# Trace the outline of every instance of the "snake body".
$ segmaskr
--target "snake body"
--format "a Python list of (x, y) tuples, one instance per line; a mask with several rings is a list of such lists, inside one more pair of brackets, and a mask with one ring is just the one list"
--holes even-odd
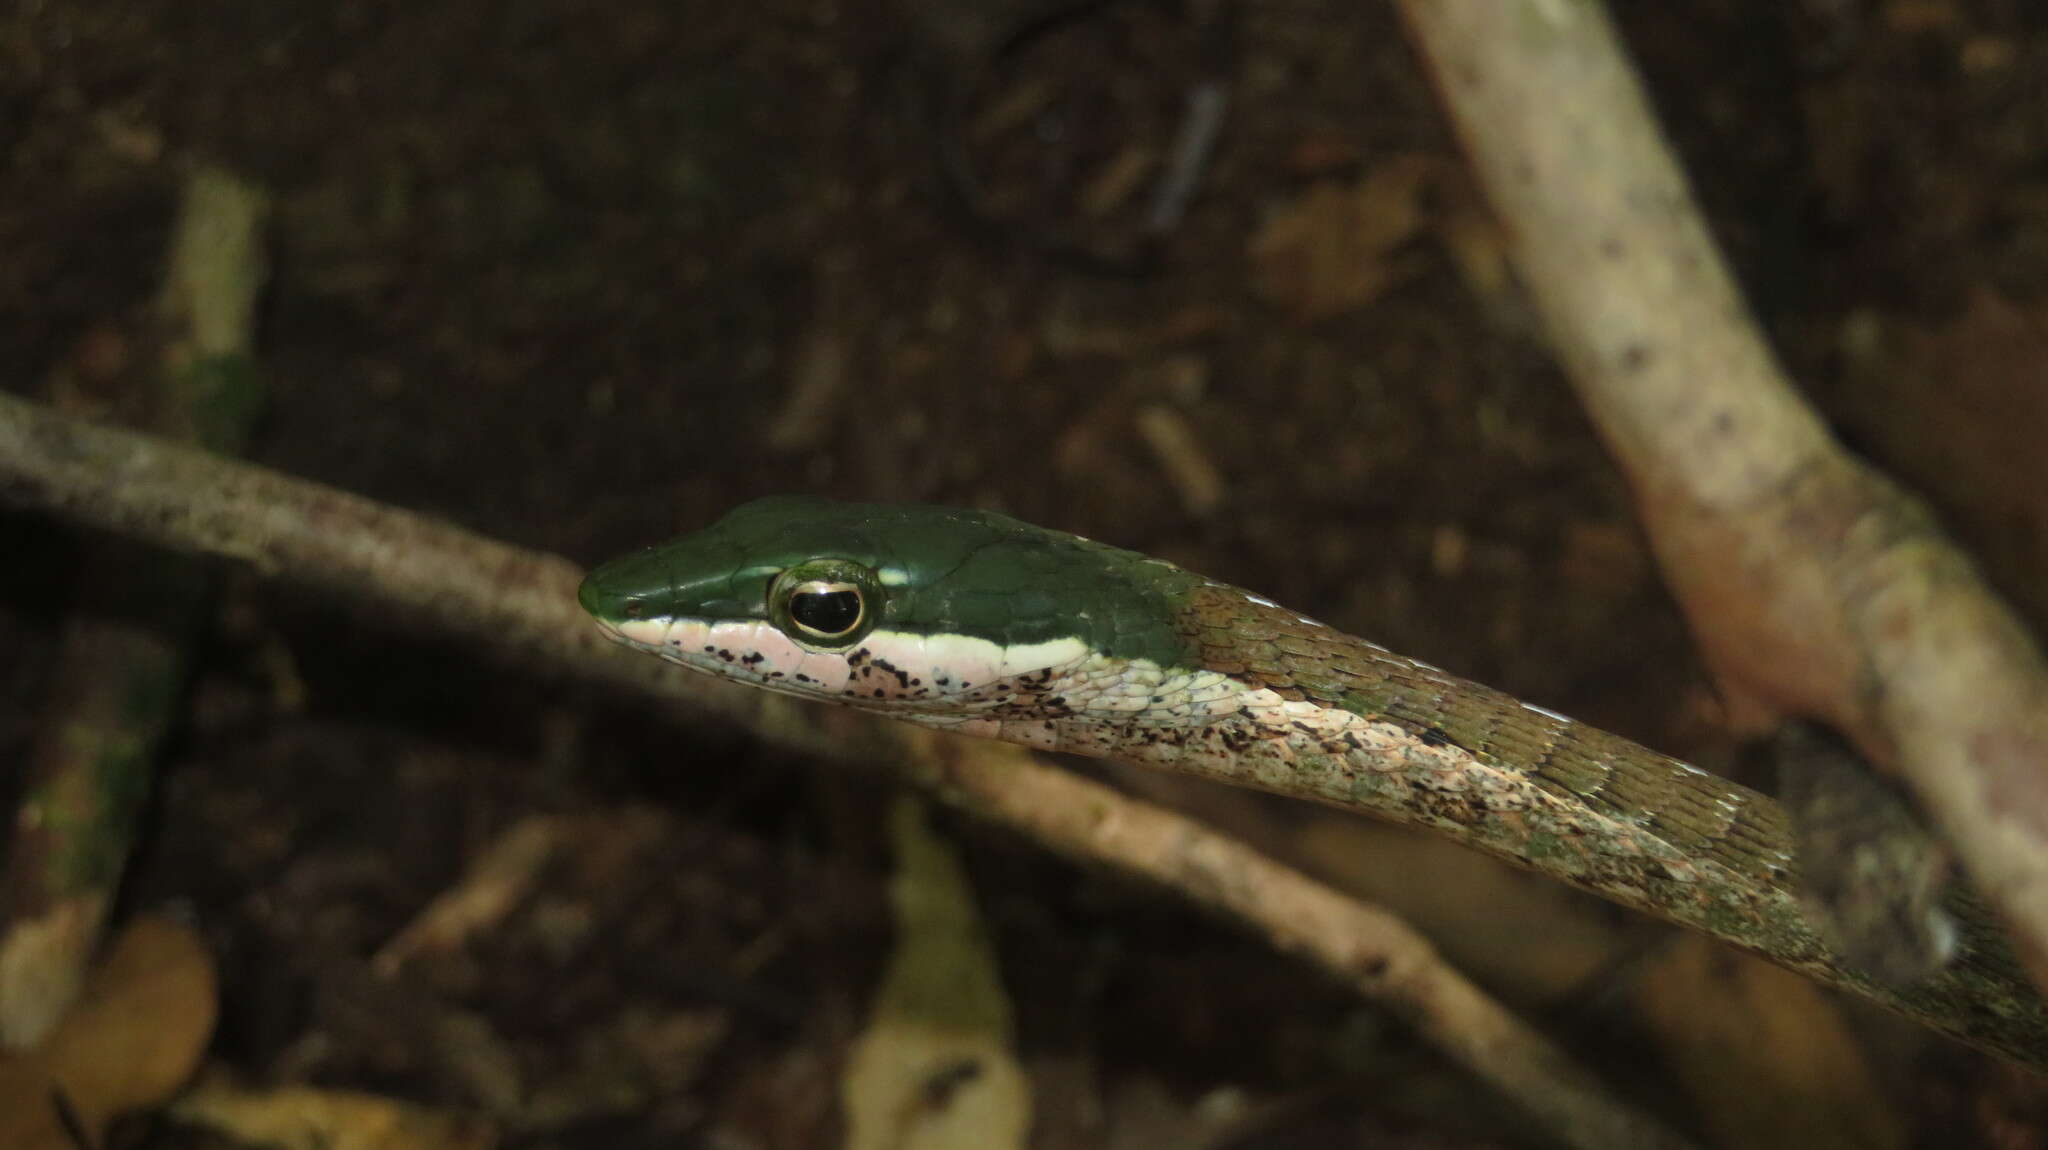
[(584, 583), (582, 604), (618, 640), (706, 673), (968, 734), (1200, 775), (1437, 829), (1468, 845), (1665, 920), (1688, 926), (1910, 1015), (1964, 1040), (2038, 1064), (2048, 1061), (2048, 1011), (2020, 974), (1995, 926), (1964, 896), (1950, 901), (1962, 929), (1957, 960), (1911, 988), (1890, 987), (1847, 964), (1809, 924), (1796, 896), (1793, 840), (1782, 809), (1771, 798), (1621, 738), (1345, 634), (1255, 595), (1146, 556), (984, 511), (772, 497), (744, 505), (710, 528), (603, 566)]

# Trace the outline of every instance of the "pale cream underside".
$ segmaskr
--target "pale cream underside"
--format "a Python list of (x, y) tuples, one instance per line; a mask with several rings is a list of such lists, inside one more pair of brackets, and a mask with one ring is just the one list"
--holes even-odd
[[(1505, 770), (1394, 723), (1244, 685), (1218, 672), (1161, 668), (1150, 661), (1103, 659), (1074, 637), (1011, 647), (968, 636), (873, 632), (846, 651), (811, 650), (764, 621), (653, 619), (606, 627), (619, 640), (702, 672), (798, 696), (845, 704), (933, 727), (1040, 748), (1152, 763), (1298, 794), (1319, 788), (1313, 776), (1325, 773), (1329, 800), (1353, 806), (1374, 806), (1370, 776), (1403, 780), (1399, 788), (1386, 788), (1387, 802), (1413, 820), (1414, 806), (1396, 797), (1405, 787), (1482, 796), (1493, 811), (1521, 810), (1574, 824), (1588, 817), (1515, 770)], [(1677, 878), (1690, 869), (1666, 843), (1602, 816), (1605, 850), (1668, 859)]]

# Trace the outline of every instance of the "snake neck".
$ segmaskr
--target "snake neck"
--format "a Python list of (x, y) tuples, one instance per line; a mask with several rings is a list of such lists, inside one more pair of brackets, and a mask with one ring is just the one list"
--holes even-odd
[(1237, 588), (1207, 583), (1181, 596), (1175, 624), (1186, 650), (1180, 668), (1088, 653), (1016, 678), (988, 684), (978, 698), (909, 717), (931, 725), (1041, 748), (1175, 770), (1439, 828), (1480, 849), (1621, 901), (1738, 938), (1768, 933), (1776, 946), (1821, 951), (1799, 915), (1787, 872), (1791, 864), (1790, 836), (1777, 805), (1717, 776), (1320, 624)]

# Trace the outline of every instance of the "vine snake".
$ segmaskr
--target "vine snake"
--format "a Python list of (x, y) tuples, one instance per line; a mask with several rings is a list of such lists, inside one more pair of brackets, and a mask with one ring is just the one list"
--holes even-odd
[(630, 646), (715, 676), (956, 732), (1204, 776), (1432, 828), (1463, 843), (1635, 909), (1712, 935), (1828, 984), (1875, 1000), (1966, 1041), (2036, 1065), (2048, 1064), (2048, 1009), (2025, 981), (1994, 923), (1964, 895), (1950, 899), (1961, 933), (1956, 960), (1911, 987), (1890, 987), (1846, 963), (1806, 921), (1795, 893), (1792, 838), (1782, 809), (1768, 797), (1644, 747), (1328, 627), (1259, 596), (1142, 555), (989, 512), (777, 496), (746, 503), (709, 528), (600, 566), (581, 585), (581, 603), (608, 635)]

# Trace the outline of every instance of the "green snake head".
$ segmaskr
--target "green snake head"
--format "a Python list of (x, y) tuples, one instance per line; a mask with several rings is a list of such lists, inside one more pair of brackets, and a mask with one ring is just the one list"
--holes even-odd
[(1095, 679), (1131, 673), (1148, 682), (1191, 667), (1177, 596), (1206, 581), (1165, 563), (989, 512), (916, 505), (860, 504), (785, 495), (748, 502), (708, 528), (602, 566), (588, 576), (579, 593), (582, 604), (609, 636), (703, 672), (791, 693), (949, 723), (993, 711), (1014, 717), (1054, 717), (1099, 694)]

